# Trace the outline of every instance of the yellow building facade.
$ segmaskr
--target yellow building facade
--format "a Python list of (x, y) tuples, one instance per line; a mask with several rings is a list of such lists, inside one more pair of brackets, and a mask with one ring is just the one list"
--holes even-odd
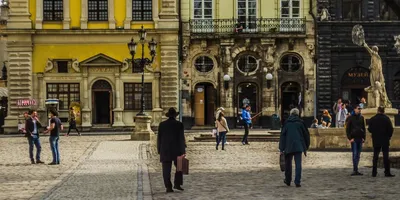
[(215, 111), (219, 106), (224, 108), (225, 116), (228, 120), (230, 127), (241, 126), (240, 114), (243, 106), (249, 104), (251, 108), (252, 116), (261, 113), (252, 121), (255, 126), (269, 128), (273, 127), (272, 120), (274, 113), (284, 120), (292, 107), (300, 107), (302, 117), (311, 121), (314, 113), (315, 75), (314, 46), (315, 42), (314, 23), (315, 2), (311, 0), (193, 0), (182, 3), (183, 37), (183, 50), (182, 91), (183, 120), (186, 127), (214, 125)]
[[(19, 100), (34, 99), (37, 103), (32, 108), (38, 109), (44, 120), (46, 116), (46, 99), (59, 99), (60, 118), (64, 121), (68, 120), (71, 103), (79, 103), (82, 127), (87, 130), (97, 128), (108, 128), (121, 129), (134, 126), (133, 116), (140, 110), (141, 74), (138, 70), (139, 63), (132, 65), (131, 57), (127, 44), (133, 38), (137, 43), (139, 40), (138, 31), (142, 26), (146, 29), (148, 42), (153, 38), (158, 44), (156, 57), (150, 66), (146, 66), (145, 75), (145, 109), (148, 114), (153, 117), (153, 125), (157, 125), (162, 119), (163, 108), (178, 107), (178, 36), (179, 24), (177, 0), (9, 0), (9, 17), (6, 29), (1, 32), (7, 36), (6, 43), (6, 59), (8, 63), (8, 114), (5, 120), (4, 132), (16, 132), (19, 116), (28, 108), (18, 104)], [(146, 42), (145, 48), (138, 44), (134, 60), (140, 58), (144, 50), (144, 58), (151, 58)]]

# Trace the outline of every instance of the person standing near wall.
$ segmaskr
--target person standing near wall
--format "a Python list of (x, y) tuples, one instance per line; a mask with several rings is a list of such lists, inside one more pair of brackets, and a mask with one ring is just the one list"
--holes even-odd
[(364, 175), (358, 171), (358, 166), (362, 149), (362, 145), (365, 141), (366, 135), (366, 131), (364, 118), (361, 114), (361, 109), (359, 105), (354, 106), (354, 111), (352, 115), (347, 119), (346, 126), (346, 132), (348, 139), (351, 144), (352, 153), (353, 165), (353, 172), (350, 176), (355, 176)]
[(250, 113), (251, 108), (250, 105), (246, 105), (245, 107), (246, 108), (242, 110), (242, 119), (244, 123), (245, 132), (242, 140), (242, 144), (245, 145), (249, 145), (248, 141), (249, 129), (251, 127), (252, 123), (252, 119)]

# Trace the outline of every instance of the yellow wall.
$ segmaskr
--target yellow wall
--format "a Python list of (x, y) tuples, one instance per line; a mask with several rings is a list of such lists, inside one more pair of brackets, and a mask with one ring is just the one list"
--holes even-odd
[(29, 11), (31, 15), (30, 18), (32, 22), (32, 27), (35, 28), (35, 24), (36, 12), (36, 0), (30, 0), (29, 3)]
[[(121, 62), (125, 59), (131, 57), (126, 44), (82, 44), (60, 45), (42, 45), (36, 44), (33, 49), (33, 73), (43, 72), (48, 58), (51, 59), (78, 59), (79, 63), (89, 58), (101, 53), (113, 58)], [(152, 66), (160, 65), (160, 48), (158, 48), (157, 57), (157, 63)], [(141, 52), (142, 50), (141, 45), (138, 45), (137, 50), (136, 57), (141, 56)], [(146, 44), (145, 47), (145, 56), (150, 59), (149, 50)]]
[(81, 0), (70, 0), (70, 14), (71, 22), (70, 27), (73, 28), (79, 28), (81, 23), (80, 24), (81, 10)]
[(114, 11), (116, 23), (116, 27), (122, 27), (124, 26), (124, 22), (126, 15), (126, 1), (121, 0), (117, 1), (119, 0), (115, 1), (114, 0), (115, 4)]

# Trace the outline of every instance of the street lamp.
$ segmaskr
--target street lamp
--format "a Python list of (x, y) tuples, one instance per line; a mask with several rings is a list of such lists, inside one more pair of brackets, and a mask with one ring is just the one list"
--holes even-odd
[(271, 88), (271, 83), (273, 79), (273, 75), (271, 73), (267, 73), (266, 76), (267, 83), (267, 87), (268, 89)]
[(224, 85), (225, 90), (229, 89), (229, 82), (231, 79), (231, 77), (227, 74), (226, 73), (223, 77)]
[[(156, 55), (157, 42), (152, 38), (152, 40), (148, 42), (148, 47), (150, 51), (151, 59), (151, 60), (147, 58), (144, 58), (144, 48), (146, 41), (147, 32), (146, 31), (142, 25), (141, 30), (138, 31), (138, 32), (140, 40), (139, 41), (142, 46), (142, 51), (141, 58), (140, 58), (136, 60), (140, 62), (141, 71), (142, 75), (141, 90), (141, 109), (139, 113), (135, 116), (143, 116), (148, 115), (143, 111), (145, 110), (144, 97), (144, 75), (145, 67), (146, 65), (150, 65), (154, 60), (154, 58)], [(134, 67), (135, 63), (134, 57), (136, 52), (137, 43), (136, 42), (135, 43), (133, 37), (130, 42), (127, 44), (129, 50), (132, 57), (132, 67)]]

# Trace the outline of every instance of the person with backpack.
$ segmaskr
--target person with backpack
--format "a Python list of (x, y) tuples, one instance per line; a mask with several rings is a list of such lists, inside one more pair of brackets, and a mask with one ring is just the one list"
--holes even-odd
[(346, 123), (346, 132), (348, 139), (351, 144), (352, 153), (353, 165), (353, 172), (350, 176), (357, 176), (364, 175), (358, 171), (358, 166), (362, 149), (362, 145), (365, 141), (366, 137), (366, 130), (364, 118), (361, 114), (361, 108), (358, 104), (354, 107), (354, 111), (351, 116), (347, 118)]
[(221, 141), (222, 141), (222, 150), (226, 150), (224, 148), (226, 135), (229, 131), (228, 125), (223, 112), (220, 112), (218, 117), (216, 121), (216, 125), (218, 133), (219, 133), (218, 140), (216, 146), (216, 150), (218, 150), (218, 147)]

